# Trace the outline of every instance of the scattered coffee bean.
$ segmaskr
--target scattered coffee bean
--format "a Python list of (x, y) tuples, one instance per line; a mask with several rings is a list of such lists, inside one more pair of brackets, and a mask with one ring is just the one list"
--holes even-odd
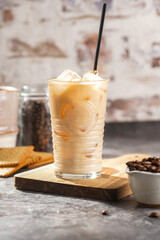
[(109, 215), (109, 211), (105, 210), (103, 210), (102, 213), (102, 215)]
[(160, 216), (160, 214), (157, 212), (152, 212), (149, 216), (149, 217), (154, 218), (159, 218)]
[(125, 164), (128, 166), (128, 167), (130, 171), (134, 171), (136, 170), (140, 171), (144, 171), (156, 173), (160, 173), (160, 158), (154, 157), (148, 157), (150, 158), (145, 158), (141, 161), (136, 160), (134, 161), (130, 161)]

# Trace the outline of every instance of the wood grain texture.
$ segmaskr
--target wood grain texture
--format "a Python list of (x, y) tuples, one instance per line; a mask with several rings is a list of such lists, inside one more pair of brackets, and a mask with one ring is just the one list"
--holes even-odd
[(125, 162), (132, 160), (140, 160), (149, 156), (144, 154), (127, 154), (116, 158), (104, 159), (103, 162), (103, 168), (101, 177), (96, 179), (86, 180), (63, 180), (56, 177), (54, 173), (54, 165), (52, 164), (22, 173), (15, 175), (15, 188), (22, 190), (27, 190), (36, 191), (54, 194), (94, 199), (103, 200), (116, 201), (127, 196), (131, 194), (130, 188), (128, 184), (128, 180), (126, 172), (126, 167)]

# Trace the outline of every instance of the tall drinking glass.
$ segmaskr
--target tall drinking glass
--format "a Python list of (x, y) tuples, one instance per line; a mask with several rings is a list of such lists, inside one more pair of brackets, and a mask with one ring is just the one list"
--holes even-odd
[(54, 153), (54, 169), (56, 176), (66, 179), (86, 179), (95, 178), (101, 175), (102, 163), (102, 156), (103, 138), (105, 118), (107, 97), (107, 90), (108, 80), (80, 81), (61, 81), (57, 79), (52, 79), (48, 81), (49, 89), (50, 113), (51, 113), (52, 129)]

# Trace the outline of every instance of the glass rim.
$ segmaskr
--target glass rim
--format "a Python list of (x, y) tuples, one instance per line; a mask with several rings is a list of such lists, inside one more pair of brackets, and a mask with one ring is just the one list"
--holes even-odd
[(61, 83), (65, 84), (63, 83), (68, 84), (76, 84), (81, 85), (85, 84), (83, 85), (88, 84), (95, 84), (95, 83), (97, 84), (99, 82), (108, 82), (106, 83), (110, 82), (110, 79), (102, 79), (98, 80), (100, 79), (90, 81), (90, 80), (75, 81), (68, 81), (60, 80), (56, 78), (52, 79), (48, 79), (48, 81), (47, 79), (48, 83), (56, 83), (63, 84)]

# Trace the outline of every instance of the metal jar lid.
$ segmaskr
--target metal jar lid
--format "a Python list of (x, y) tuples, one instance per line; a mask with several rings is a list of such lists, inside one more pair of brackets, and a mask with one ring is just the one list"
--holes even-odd
[(31, 85), (26, 85), (22, 86), (21, 91), (21, 96), (24, 97), (40, 97), (38, 96), (42, 97), (40, 96), (44, 97), (42, 96), (48, 96), (48, 88), (47, 84), (33, 84)]

